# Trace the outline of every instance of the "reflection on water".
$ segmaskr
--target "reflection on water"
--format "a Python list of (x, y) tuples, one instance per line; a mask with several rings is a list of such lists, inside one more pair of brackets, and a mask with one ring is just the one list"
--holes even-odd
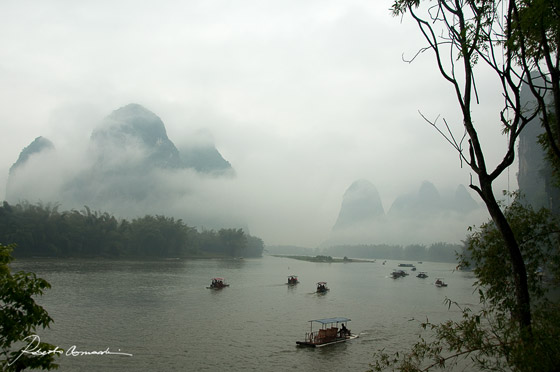
[[(134, 354), (131, 358), (117, 355), (60, 357), (61, 371), (145, 371), (164, 370), (187, 371), (270, 371), (331, 369), (336, 370), (367, 370), (374, 350), (381, 348), (400, 350), (417, 339), (420, 320), (442, 321), (460, 315), (455, 309), (448, 310), (443, 303), (447, 296), (460, 303), (477, 303), (472, 286), (474, 279), (470, 273), (454, 272), (454, 265), (424, 262), (420, 268), (431, 276), (425, 280), (411, 276), (393, 280), (388, 276), (398, 263), (315, 263), (272, 257), (259, 259), (138, 261), (83, 260), (56, 261), (52, 260), (27, 260), (14, 263), (13, 268), (34, 271), (54, 286), (39, 301), (56, 321), (51, 329), (39, 332), (42, 340), (66, 349), (74, 344), (80, 350), (114, 350)], [(348, 326), (361, 337), (347, 343), (317, 349), (297, 348), (294, 341), (302, 338), (309, 327), (308, 319), (343, 316), (353, 319)], [(224, 277), (231, 286), (220, 290), (206, 289), (212, 277)], [(325, 294), (315, 294), (315, 284), (320, 281), (328, 281), (330, 290)], [(286, 286), (287, 275), (297, 274), (301, 283), (294, 286)], [(432, 284), (436, 277), (443, 277), (450, 287), (438, 289)]]

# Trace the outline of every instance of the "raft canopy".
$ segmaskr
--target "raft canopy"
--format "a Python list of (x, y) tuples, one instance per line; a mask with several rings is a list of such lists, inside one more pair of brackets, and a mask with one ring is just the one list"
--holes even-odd
[(323, 324), (340, 323), (342, 323), (350, 321), (351, 319), (343, 317), (335, 317), (333, 318), (328, 318), (311, 320), (308, 322), (315, 322)]

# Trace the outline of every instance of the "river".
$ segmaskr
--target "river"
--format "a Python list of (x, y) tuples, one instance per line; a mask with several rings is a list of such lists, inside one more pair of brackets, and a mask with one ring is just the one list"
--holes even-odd
[[(447, 263), (415, 263), (419, 271), (428, 271), (428, 279), (417, 278), (414, 271), (405, 278), (392, 279), (388, 276), (399, 264), (395, 261), (336, 263), (315, 263), (280, 257), (266, 256), (260, 259), (139, 261), (26, 259), (13, 262), (13, 270), (32, 271), (52, 284), (52, 288), (37, 300), (55, 321), (49, 330), (37, 330), (41, 340), (77, 353), (59, 356), (60, 371), (294, 371), (340, 370), (367, 371), (373, 360), (372, 354), (376, 349), (404, 350), (417, 339), (421, 320), (440, 321), (459, 317), (459, 311), (444, 304), (446, 297), (466, 306), (474, 306), (478, 301), (472, 286), (474, 279), (472, 273), (454, 271), (455, 265)], [(338, 316), (352, 318), (347, 327), (360, 337), (345, 343), (314, 349), (296, 347), (296, 341), (302, 339), (309, 328), (308, 320)], [(231, 287), (220, 290), (207, 290), (211, 277), (224, 277)], [(331, 291), (323, 295), (314, 294), (315, 282), (326, 281)], [(300, 284), (291, 288), (285, 284), (290, 274), (299, 275)], [(436, 277), (442, 277), (450, 286), (438, 289), (433, 284)]]

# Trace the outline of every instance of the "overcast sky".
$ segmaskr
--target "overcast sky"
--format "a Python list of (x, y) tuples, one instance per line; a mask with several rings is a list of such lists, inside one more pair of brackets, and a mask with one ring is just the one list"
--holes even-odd
[[(246, 218), (252, 233), (264, 239), (267, 244), (290, 244), (315, 246), (323, 241), (336, 220), (344, 192), (356, 179), (367, 178), (378, 188), (386, 211), (399, 194), (416, 191), (424, 180), (432, 181), (439, 190), (469, 184), (470, 172), (447, 142), (419, 116), (419, 111), (430, 118), (443, 117), (460, 126), (458, 108), (450, 86), (440, 77), (431, 54), (422, 55), (412, 64), (404, 63), (402, 57), (412, 57), (424, 43), (414, 23), (390, 16), (391, 1), (351, 0), (338, 1), (320, 0), (235, 0), (82, 1), (66, 0), (33, 1), (9, 0), (0, 2), (0, 198), (4, 197), (8, 171), (22, 149), (40, 135), (50, 138), (57, 147), (71, 142), (82, 143), (88, 139), (93, 126), (112, 111), (129, 103), (139, 103), (158, 115), (165, 123), (169, 138), (178, 145), (202, 130), (211, 135), (219, 151), (236, 169), (237, 179), (212, 186), (221, 198), (234, 200), (224, 204)], [(481, 101), (475, 116), (492, 165), (503, 156), (506, 140), (500, 133), (498, 118), (501, 96), (490, 88), (491, 77), (479, 79)], [(517, 164), (497, 183), (497, 190), (516, 188)]]

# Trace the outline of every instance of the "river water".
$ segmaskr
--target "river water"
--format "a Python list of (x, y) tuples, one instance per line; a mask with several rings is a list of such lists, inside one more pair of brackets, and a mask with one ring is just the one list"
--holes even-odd
[[(12, 265), (14, 270), (32, 271), (50, 282), (53, 287), (37, 300), (55, 321), (49, 330), (37, 330), (41, 340), (65, 349), (80, 352), (107, 351), (132, 355), (63, 355), (59, 357), (60, 371), (289, 371), (344, 370), (367, 371), (376, 349), (403, 350), (418, 338), (421, 320), (440, 321), (457, 318), (460, 312), (443, 304), (447, 297), (463, 305), (472, 306), (478, 302), (472, 286), (474, 279), (471, 273), (454, 271), (454, 265), (447, 263), (415, 263), (419, 271), (427, 271), (429, 276), (426, 280), (415, 277), (415, 272), (404, 278), (392, 279), (388, 276), (399, 263), (395, 261), (336, 263), (315, 263), (265, 255), (262, 259), (139, 261), (88, 260), (19, 260)], [(296, 347), (296, 341), (302, 339), (309, 328), (308, 320), (338, 316), (352, 318), (348, 326), (359, 338), (346, 343), (314, 349)], [(231, 286), (222, 290), (207, 290), (211, 277), (222, 276)], [(327, 281), (330, 291), (322, 296), (313, 292), (317, 281)], [(291, 273), (299, 276), (300, 284), (291, 288), (284, 283)], [(450, 286), (438, 289), (433, 284), (436, 277), (442, 277)]]

